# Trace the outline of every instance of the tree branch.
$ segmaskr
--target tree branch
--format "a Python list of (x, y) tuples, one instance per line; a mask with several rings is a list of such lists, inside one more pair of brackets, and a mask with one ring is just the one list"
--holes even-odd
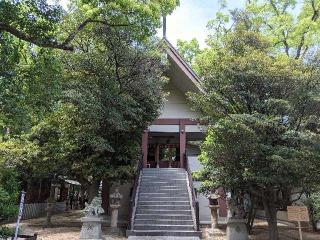
[[(302, 34), (300, 40), (297, 50), (296, 54), (295, 59), (299, 59), (301, 55), (302, 49), (305, 43), (305, 39), (306, 35), (310, 30), (310, 26), (311, 25), (307, 26), (305, 30)], [(311, 21), (316, 22), (319, 18), (319, 9), (317, 9), (315, 5), (315, 1), (313, 0), (311, 1), (311, 5), (313, 10), (313, 14), (311, 18)], [(306, 48), (303, 54), (304, 55), (306, 53), (307, 49), (308, 48)]]
[(49, 48), (53, 48), (70, 51), (73, 51), (73, 47), (66, 44), (61, 43), (57, 42), (54, 40), (50, 40), (42, 41), (38, 39), (37, 38), (37, 37), (29, 35), (5, 23), (1, 22), (0, 23), (0, 32), (3, 31), (7, 32), (15, 36), (20, 39), (31, 43), (41, 47)]
[(80, 32), (90, 23), (97, 23), (109, 26), (110, 27), (118, 27), (129, 26), (129, 24), (109, 24), (107, 21), (103, 20), (96, 20), (89, 18), (88, 18), (79, 25), (75, 31), (71, 32), (68, 36), (63, 42), (59, 42), (56, 40), (43, 40), (39, 39), (35, 36), (29, 35), (25, 33), (10, 25), (3, 22), (0, 22), (0, 32), (3, 31), (7, 32), (15, 36), (20, 39), (31, 43), (36, 45), (40, 47), (49, 48), (62, 49), (60, 50), (72, 51), (74, 50), (74, 46), (69, 45), (79, 32)]
[[(290, 48), (287, 39), (288, 41), (288, 34), (286, 34), (284, 30), (282, 32), (283, 38), (282, 40), (274, 44), (274, 46), (275, 46), (280, 43), (283, 43), (285, 47), (285, 52), (288, 57), (289, 55)], [(270, 24), (266, 23), (266, 24), (270, 29), (274, 31), (273, 25), (272, 27)]]

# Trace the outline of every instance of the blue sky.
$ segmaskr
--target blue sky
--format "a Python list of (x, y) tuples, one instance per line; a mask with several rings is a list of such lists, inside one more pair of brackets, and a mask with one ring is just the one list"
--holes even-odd
[[(170, 42), (174, 45), (176, 45), (177, 39), (190, 40), (195, 37), (199, 42), (201, 47), (205, 47), (205, 39), (208, 33), (206, 26), (209, 20), (213, 19), (219, 7), (218, 0), (180, 0), (180, 4), (171, 15), (167, 17), (167, 37)], [(228, 8), (231, 9), (242, 7), (244, 6), (245, 0), (228, 0)], [(60, 0), (60, 3), (65, 7), (66, 7), (68, 0)], [(162, 29), (159, 29), (158, 35), (162, 37)]]
[[(180, 5), (171, 15), (167, 17), (167, 38), (172, 44), (176, 45), (177, 39), (190, 40), (195, 37), (199, 42), (201, 47), (205, 47), (205, 40), (208, 33), (206, 26), (209, 20), (213, 19), (219, 7), (218, 0), (180, 0)], [(228, 0), (228, 9), (240, 8), (244, 6), (245, 0)], [(160, 31), (162, 36), (162, 30)]]

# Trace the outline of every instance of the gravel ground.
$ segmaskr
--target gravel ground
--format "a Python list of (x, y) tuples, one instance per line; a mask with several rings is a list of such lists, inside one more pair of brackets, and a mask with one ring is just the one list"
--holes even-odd
[[(67, 213), (56, 215), (52, 217), (52, 223), (53, 223), (51, 227), (44, 227), (45, 218), (40, 218), (28, 220), (21, 221), (21, 229), (24, 234), (31, 234), (38, 233), (38, 240), (78, 240), (80, 232), (81, 227), (80, 216), (80, 212), (73, 212), (71, 213)], [(267, 233), (267, 226), (265, 221), (256, 220), (252, 235), (250, 236), (250, 240), (268, 240)], [(297, 228), (284, 224), (279, 224), (280, 240), (299, 240)], [(215, 231), (213, 235), (209, 233), (211, 232), (209, 228), (203, 228), (203, 240), (226, 240), (225, 228), (221, 228)], [(304, 240), (320, 240), (320, 233), (315, 233), (311, 232), (308, 228), (304, 228), (303, 237)], [(121, 236), (105, 236), (106, 240), (123, 240), (128, 239), (124, 236), (125, 232), (125, 229), (122, 229)], [(109, 232), (109, 228), (104, 228), (103, 231), (105, 234)], [(9, 224), (9, 227), (14, 227), (14, 224)]]

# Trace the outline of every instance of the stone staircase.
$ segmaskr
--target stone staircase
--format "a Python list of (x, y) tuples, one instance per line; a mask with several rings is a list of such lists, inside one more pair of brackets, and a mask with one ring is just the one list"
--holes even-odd
[(128, 233), (129, 236), (166, 236), (195, 237), (191, 239), (199, 239), (200, 232), (196, 231), (195, 218), (194, 211), (190, 202), (191, 194), (188, 183), (186, 171), (184, 169), (176, 168), (146, 168), (141, 171), (138, 188), (137, 187), (136, 206), (133, 212), (133, 228)]

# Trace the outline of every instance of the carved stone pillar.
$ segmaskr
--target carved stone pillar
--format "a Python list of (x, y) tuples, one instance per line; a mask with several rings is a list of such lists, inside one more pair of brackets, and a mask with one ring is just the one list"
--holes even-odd
[(217, 227), (218, 229), (218, 211), (220, 206), (218, 205), (209, 205), (209, 207), (211, 211), (211, 222), (212, 230), (216, 229)]

